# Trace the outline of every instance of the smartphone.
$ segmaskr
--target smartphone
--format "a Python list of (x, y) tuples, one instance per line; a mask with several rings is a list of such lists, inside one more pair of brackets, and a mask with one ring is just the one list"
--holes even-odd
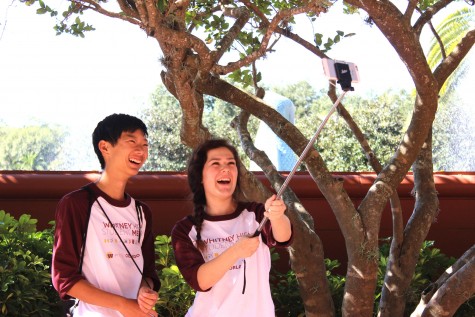
[(348, 77), (348, 70), (351, 77), (351, 83), (358, 83), (360, 81), (358, 67), (354, 63), (323, 58), (322, 61), (325, 76), (331, 80), (335, 80), (335, 81), (349, 78)]

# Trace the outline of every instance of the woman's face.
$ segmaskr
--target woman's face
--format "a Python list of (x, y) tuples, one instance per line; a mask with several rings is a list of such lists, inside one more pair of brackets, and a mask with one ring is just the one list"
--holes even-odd
[(231, 151), (225, 147), (221, 147), (215, 149), (209, 150), (207, 154), (207, 159), (204, 165), (202, 174), (203, 180), (203, 184), (207, 201), (211, 199), (231, 199), (236, 187), (238, 174), (238, 168), (236, 164), (236, 161)]

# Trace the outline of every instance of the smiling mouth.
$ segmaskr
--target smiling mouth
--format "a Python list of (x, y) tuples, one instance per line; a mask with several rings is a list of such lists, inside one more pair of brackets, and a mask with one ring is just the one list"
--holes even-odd
[(129, 159), (129, 162), (134, 163), (132, 164), (140, 165), (142, 161), (137, 159)]
[(232, 181), (228, 178), (222, 178), (224, 179), (219, 179), (216, 181), (220, 184), (228, 184)]

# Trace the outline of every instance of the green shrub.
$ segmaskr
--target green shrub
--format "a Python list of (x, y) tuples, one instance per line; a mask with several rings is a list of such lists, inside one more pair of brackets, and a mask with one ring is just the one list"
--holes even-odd
[[(425, 241), (422, 246), (420, 253), (419, 258), (411, 284), (407, 293), (406, 302), (405, 316), (409, 316), (414, 309), (418, 305), (422, 291), (439, 277), (445, 269), (453, 264), (456, 259), (447, 256), (441, 253), (439, 249), (433, 247), (435, 241)], [(273, 297), (276, 307), (276, 313), (281, 317), (301, 317), (305, 316), (303, 304), (299, 294), (298, 283), (294, 272), (289, 271), (285, 274), (274, 272), (272, 279), (277, 282), (271, 284)], [(338, 261), (333, 261), (325, 259), (329, 284), (336, 311), (336, 316), (341, 316), (341, 306), (344, 293), (344, 289), (345, 277), (330, 273), (339, 266)], [(384, 239), (380, 247), (380, 256), (377, 285), (375, 296), (375, 311), (377, 311), (388, 260), (390, 245), (390, 239)], [(469, 301), (465, 302), (457, 311), (453, 317), (474, 317), (475, 298), (472, 297)]]
[(53, 236), (53, 228), (38, 232), (36, 230), (37, 219), (31, 219), (29, 215), (23, 215), (17, 220), (4, 211), (0, 209), (0, 314), (4, 316), (59, 316), (59, 298), (51, 283), (50, 271)]
[(299, 292), (298, 283), (294, 272), (290, 270), (286, 273), (274, 272), (271, 277), (271, 280), (275, 280), (275, 284), (271, 283), (271, 292), (275, 307), (276, 315), (281, 317), (288, 316), (304, 316), (304, 306)]
[[(50, 223), (51, 227), (42, 231), (36, 232), (36, 220), (27, 215), (23, 215), (17, 220), (1, 209), (0, 211), (0, 316), (18, 316), (47, 317), (60, 315), (60, 300), (57, 293), (51, 284), (50, 270), (54, 232), (54, 222)], [(158, 235), (155, 240), (156, 265), (161, 283), (160, 296), (155, 308), (159, 315), (169, 317), (184, 316), (194, 300), (195, 292), (185, 281), (176, 265), (170, 237), (165, 235)], [(406, 301), (406, 313), (413, 310), (419, 301), (421, 292), (432, 282), (436, 280), (445, 269), (454, 263), (455, 259), (446, 256), (433, 246), (434, 241), (425, 241), (421, 249), (420, 256)], [(304, 317), (304, 308), (299, 292), (297, 279), (294, 272), (281, 273), (271, 269), (271, 290), (277, 315), (284, 317)], [(341, 315), (340, 310), (343, 296), (345, 277), (331, 273), (340, 265), (338, 261), (325, 259), (326, 271), (337, 315)], [(389, 253), (389, 239), (380, 246), (380, 263), (375, 301), (375, 310), (377, 308)], [(473, 298), (459, 308), (454, 317), (473, 317), (475, 299)], [(278, 260), (279, 254), (271, 250), (272, 261)]]
[[(272, 269), (271, 274), (271, 287), (272, 297), (275, 305), (276, 315), (280, 317), (301, 317), (305, 316), (303, 303), (299, 291), (298, 282), (295, 274), (291, 269), (286, 273), (281, 273)], [(340, 263), (336, 260), (325, 259), (326, 273), (335, 307), (337, 311), (337, 315), (341, 315), (340, 311), (343, 295), (345, 279), (342, 275), (332, 274), (332, 271), (339, 267)]]
[(186, 283), (176, 264), (173, 251), (171, 244), (171, 238), (165, 235), (158, 235), (155, 241), (156, 265), (161, 283), (161, 287), (159, 295), (159, 300), (155, 308), (159, 315), (172, 317), (179, 316), (184, 316), (193, 302), (195, 295), (194, 290)]
[[(435, 282), (446, 269), (455, 263), (456, 259), (441, 253), (440, 249), (434, 248), (434, 241), (424, 241), (420, 251), (418, 262), (409, 288), (406, 294), (406, 299), (405, 316), (409, 316), (419, 304), (421, 293), (433, 282)], [(378, 281), (375, 299), (375, 312), (379, 305), (379, 300), (381, 296), (381, 291), (387, 266), (390, 248), (390, 239), (384, 239), (385, 242), (380, 246), (380, 257), (378, 275)], [(461, 305), (453, 317), (474, 317), (473, 308), (475, 304), (475, 297)]]

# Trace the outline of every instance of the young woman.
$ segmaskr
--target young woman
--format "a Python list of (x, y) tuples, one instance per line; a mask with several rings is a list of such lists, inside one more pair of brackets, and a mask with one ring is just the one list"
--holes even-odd
[[(273, 195), (264, 204), (238, 201), (239, 187), (239, 170), (240, 162), (236, 149), (225, 140), (219, 139), (206, 141), (195, 149), (188, 165), (188, 182), (193, 195), (194, 209), (193, 214), (178, 221), (172, 231), (172, 243), (177, 264), (186, 281), (197, 291), (195, 299), (186, 316), (208, 317), (219, 316), (251, 316), (274, 317), (275, 313), (269, 285), (269, 273), (271, 265), (269, 247), (280, 246), (285, 247), (290, 244), (292, 234), (290, 221), (284, 213), (286, 209), (284, 202)], [(265, 215), (269, 219), (263, 229), (261, 235), (251, 238)]]

